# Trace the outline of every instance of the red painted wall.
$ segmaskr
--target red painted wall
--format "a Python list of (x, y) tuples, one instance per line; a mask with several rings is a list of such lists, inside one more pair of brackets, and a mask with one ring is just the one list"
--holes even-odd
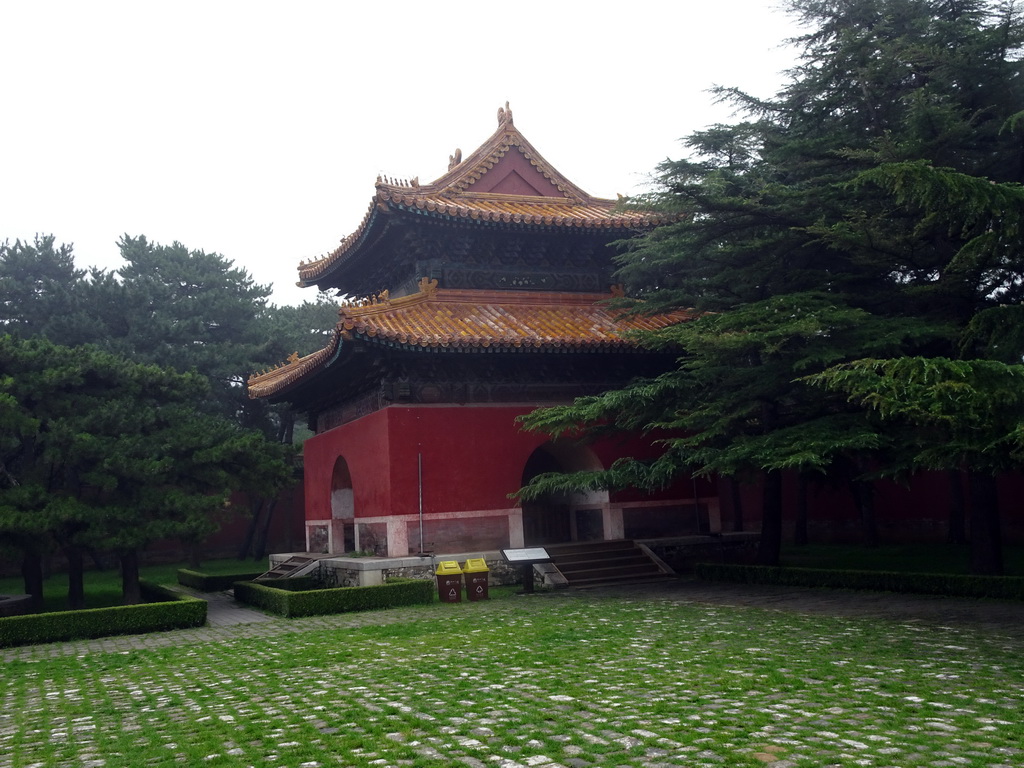
[[(337, 455), (345, 457), (351, 474), (356, 518), (386, 514), (415, 514), (419, 512), (417, 453), (422, 453), (424, 513), (501, 509), (517, 506), (508, 496), (520, 488), (525, 465), (532, 452), (548, 441), (544, 435), (522, 432), (514, 418), (533, 409), (529, 406), (444, 406), (392, 406), (309, 439), (305, 442), (306, 520), (322, 520), (331, 518), (330, 493), (333, 468)], [(637, 439), (621, 442), (606, 441), (592, 448), (605, 467), (620, 455), (650, 453), (650, 447)], [(664, 497), (692, 496), (692, 484), (682, 483), (680, 488), (665, 490)], [(615, 497), (624, 500), (657, 498), (635, 492), (624, 492)]]
[(306, 440), (303, 449), (307, 520), (331, 519), (331, 481), (337, 456), (343, 456), (347, 462), (352, 479), (357, 513), (374, 514), (372, 510), (387, 511), (390, 507), (390, 471), (386, 411), (379, 411), (360, 419)]
[[(418, 513), (417, 452), (423, 455), (424, 513), (501, 509), (517, 506), (508, 496), (520, 487), (523, 469), (531, 453), (547, 441), (544, 436), (520, 431), (514, 417), (531, 410), (531, 406), (393, 406), (309, 439), (305, 444), (306, 520), (331, 519), (331, 480), (336, 456), (345, 456), (351, 472), (356, 517)], [(882, 541), (943, 540), (949, 505), (948, 482), (943, 474), (925, 473), (914, 478), (909, 488), (887, 481), (876, 482), (876, 514)], [(845, 488), (812, 487), (809, 496), (809, 519), (812, 541), (859, 540), (859, 517)], [(1001, 478), (1000, 491), (1007, 542), (1024, 540), (1024, 482), (1018, 475)], [(648, 441), (623, 439), (598, 443), (590, 447), (605, 467), (622, 455), (651, 456), (658, 449)], [(685, 479), (655, 496), (628, 489), (611, 495), (614, 502), (691, 498), (695, 484)], [(758, 484), (742, 486), (744, 530), (759, 530), (761, 500)], [(796, 484), (792, 475), (785, 480), (785, 520), (792, 526), (796, 505)], [(699, 497), (718, 496), (715, 481), (697, 480), (696, 489)], [(722, 530), (732, 530), (732, 509), (725, 494), (721, 510)]]

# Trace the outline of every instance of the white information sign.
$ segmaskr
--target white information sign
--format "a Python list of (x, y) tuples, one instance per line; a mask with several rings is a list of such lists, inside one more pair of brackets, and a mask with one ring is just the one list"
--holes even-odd
[(506, 561), (510, 563), (524, 563), (549, 561), (551, 557), (543, 547), (536, 547), (534, 548), (512, 549), (502, 550), (502, 554)]

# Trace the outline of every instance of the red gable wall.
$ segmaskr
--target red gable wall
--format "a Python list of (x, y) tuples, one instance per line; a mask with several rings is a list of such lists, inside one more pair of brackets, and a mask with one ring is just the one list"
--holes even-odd
[(547, 179), (518, 151), (510, 149), (508, 153), (493, 167), (470, 187), (469, 191), (479, 193), (498, 193), (508, 195), (517, 195), (559, 197), (565, 197), (552, 182)]

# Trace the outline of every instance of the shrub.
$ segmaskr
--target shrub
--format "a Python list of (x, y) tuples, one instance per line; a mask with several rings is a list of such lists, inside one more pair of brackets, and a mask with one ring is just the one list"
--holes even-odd
[(697, 578), (711, 581), (725, 581), (738, 583), (899, 592), (962, 597), (1024, 600), (1024, 578), (951, 574), (905, 573), (881, 571), (841, 570), (709, 563), (698, 563), (695, 567)]
[(254, 582), (236, 582), (235, 587), (236, 599), (272, 613), (287, 617), (297, 617), (382, 609), (415, 604), (428, 604), (433, 602), (434, 582), (430, 580), (414, 579), (392, 579), (385, 584), (365, 587), (350, 587), (301, 591), (290, 591)]
[(178, 583), (201, 592), (214, 592), (230, 589), (236, 581), (249, 581), (263, 574), (263, 570), (250, 573), (220, 574), (210, 574), (188, 569), (178, 569), (177, 574)]
[(206, 622), (207, 602), (201, 599), (179, 594), (160, 586), (142, 581), (141, 586), (143, 597), (151, 602), (136, 605), (66, 611), (0, 618), (0, 647), (34, 644), (126, 634), (137, 634), (201, 626)]

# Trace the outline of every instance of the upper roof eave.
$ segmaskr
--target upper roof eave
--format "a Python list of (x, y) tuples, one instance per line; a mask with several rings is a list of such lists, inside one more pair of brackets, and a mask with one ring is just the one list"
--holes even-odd
[(675, 312), (650, 317), (625, 315), (607, 306), (606, 301), (622, 293), (616, 288), (609, 294), (582, 294), (438, 289), (437, 280), (422, 279), (418, 293), (391, 300), (384, 291), (379, 297), (343, 306), (329, 346), (303, 358), (292, 358), (287, 365), (250, 377), (248, 387), (250, 399), (275, 398), (309, 380), (334, 363), (344, 342), (359, 339), (368, 344), (422, 351), (470, 352), (484, 350), (558, 352), (636, 352), (642, 349), (628, 334), (635, 331), (652, 331), (691, 319), (693, 313)]
[[(547, 162), (514, 125), (508, 103), (498, 112), (499, 127), (480, 147), (464, 160), (457, 154), (452, 156), (448, 172), (429, 184), (421, 185), (416, 178), (408, 182), (378, 177), (375, 187), (375, 194), (361, 223), (335, 250), (323, 257), (300, 264), (298, 286), (305, 287), (318, 283), (337, 267), (354, 257), (368, 239), (367, 235), (384, 216), (398, 210), (414, 210), (463, 221), (547, 227), (576, 230), (645, 230), (675, 220), (663, 214), (619, 211), (617, 201), (591, 196), (568, 179)], [(474, 192), (474, 185), (512, 148), (522, 153), (534, 168), (557, 188), (562, 196), (542, 196), (510, 195)]]

